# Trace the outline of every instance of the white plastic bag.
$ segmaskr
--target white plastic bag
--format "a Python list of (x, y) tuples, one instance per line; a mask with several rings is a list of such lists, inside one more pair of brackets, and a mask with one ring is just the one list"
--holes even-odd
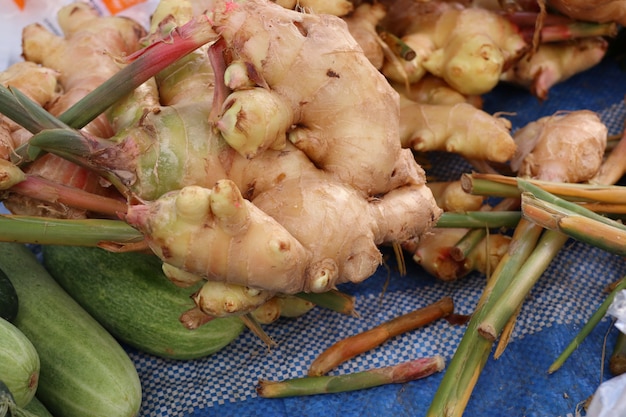
[(598, 387), (588, 408), (586, 417), (609, 417), (626, 416), (626, 373), (622, 375), (612, 378), (604, 382)]
[[(587, 417), (603, 417), (626, 416), (626, 374), (623, 374), (606, 381), (599, 386), (595, 393), (587, 411)], [(616, 320), (615, 327), (626, 334), (626, 290), (618, 291), (607, 311), (607, 314)]]

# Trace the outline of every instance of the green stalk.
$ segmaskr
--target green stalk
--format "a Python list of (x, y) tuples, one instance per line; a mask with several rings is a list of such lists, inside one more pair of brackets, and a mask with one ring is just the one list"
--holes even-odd
[(533, 190), (542, 190), (568, 201), (616, 204), (623, 204), (626, 199), (626, 187), (615, 185), (565, 183), (531, 179), (525, 179), (503, 175), (491, 174), (472, 173), (462, 175), (461, 180), (463, 189), (467, 192), (476, 195), (511, 197), (519, 197), (523, 190), (529, 191), (529, 186), (534, 186)]
[(578, 240), (612, 253), (622, 256), (626, 256), (626, 232), (622, 224), (603, 217), (600, 219), (587, 217), (541, 200), (529, 195), (524, 195), (522, 207), (523, 214), (525, 218), (545, 228), (559, 232)]
[[(488, 232), (487, 228), (476, 228), (471, 230), (458, 241), (455, 246), (450, 249), (450, 256), (455, 260), (459, 262), (465, 259), (480, 242), (481, 242)], [(489, 213), (499, 213), (510, 210), (519, 208), (520, 204), (520, 200), (517, 198), (505, 198), (490, 210), (485, 211)], [(510, 227), (514, 227), (519, 220), (514, 223), (516, 224), (511, 223)], [(515, 211), (516, 215), (519, 213)]]
[(20, 243), (65, 245), (76, 246), (98, 246), (104, 242), (114, 242), (125, 244), (141, 242), (144, 238), (141, 233), (121, 220), (85, 219), (76, 220), (45, 218), (30, 216), (0, 215), (0, 230), (2, 230), (0, 241)]
[(279, 398), (354, 391), (394, 383), (402, 383), (426, 377), (444, 369), (444, 357), (438, 356), (422, 358), (397, 365), (380, 368), (343, 375), (331, 376), (306, 377), (277, 382), (264, 380), (259, 381), (257, 392), (261, 397), (270, 398)]
[(297, 297), (313, 303), (318, 306), (343, 314), (358, 317), (354, 307), (355, 299), (353, 296), (343, 293), (335, 289), (321, 293), (305, 293), (303, 292), (295, 294)]
[(63, 113), (59, 118), (63, 122), (72, 127), (80, 129), (90, 122), (116, 102), (149, 79), (179, 59), (185, 56), (203, 45), (216, 39), (218, 35), (214, 32), (207, 16), (202, 15), (177, 28), (171, 32), (167, 38), (152, 44), (134, 54), (129, 59), (133, 61), (126, 66)]
[[(461, 179), (462, 188), (467, 192), (473, 195), (484, 195), (494, 197), (514, 198), (519, 197), (520, 192), (515, 183), (511, 182), (497, 182), (491, 177), (484, 178), (482, 176), (475, 174), (462, 174)], [(510, 178), (503, 176), (501, 177)]]
[(129, 188), (116, 173), (96, 163), (93, 163), (90, 157), (97, 154), (105, 149), (109, 146), (113, 146), (114, 143), (106, 140), (87, 136), (75, 129), (68, 128), (66, 129), (47, 129), (33, 136), (29, 142), (32, 146), (45, 150), (80, 166), (93, 171), (104, 178), (127, 197), (131, 197)]
[(626, 288), (626, 278), (625, 276), (607, 297), (597, 310), (593, 314), (581, 330), (570, 343), (557, 359), (551, 365), (548, 370), (550, 374), (558, 370), (572, 353), (583, 341), (595, 327), (604, 317), (616, 294), (620, 291)]
[[(0, 85), (0, 113), (4, 115), (30, 132), (35, 134), (46, 129), (67, 129), (69, 127), (49, 113), (38, 104), (26, 96), (17, 89)], [(41, 152), (38, 148), (31, 146), (28, 142), (18, 147), (11, 155), (11, 160), (17, 164), (34, 160)]]
[(543, 229), (528, 221), (521, 219), (515, 230), (509, 250), (502, 258), (492, 275), (489, 279), (465, 332), (447, 369), (427, 413), (427, 417), (447, 417), (462, 416), (473, 390), (490, 354), (493, 342), (481, 337), (477, 332), (478, 325), (508, 285), (510, 281), (533, 250)]
[(407, 44), (403, 40), (392, 33), (386, 31), (379, 33), (379, 36), (389, 47), (394, 54), (404, 60), (409, 61), (413, 60), (416, 56), (416, 52)]
[(518, 309), (525, 299), (532, 288), (568, 239), (567, 235), (554, 231), (548, 230), (542, 236), (535, 249), (512, 279), (510, 285), (502, 292), (481, 321), (478, 327), (479, 334), (491, 341), (495, 341), (509, 319)]
[(49, 113), (38, 104), (26, 96), (17, 89), (12, 87), (6, 87), (0, 84), (0, 112), (4, 115), (30, 132), (34, 134), (49, 128), (67, 128), (67, 126)]
[(518, 223), (522, 213), (518, 211), (473, 211), (462, 213), (444, 212), (438, 221), (435, 227), (446, 228), (479, 228), (483, 229), (488, 228), (514, 228)]
[(518, 187), (524, 192), (529, 192), (538, 199), (578, 214), (605, 224), (626, 230), (626, 225), (624, 225), (594, 212), (583, 207), (578, 204), (568, 201), (553, 194), (525, 180), (518, 179)]
[(487, 234), (487, 229), (478, 228), (471, 230), (462, 237), (450, 250), (450, 255), (455, 261), (459, 262), (465, 260), (472, 251), (484, 238)]

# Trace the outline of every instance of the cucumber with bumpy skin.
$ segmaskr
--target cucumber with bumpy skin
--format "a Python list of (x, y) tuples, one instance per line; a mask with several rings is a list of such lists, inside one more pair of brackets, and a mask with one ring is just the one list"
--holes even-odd
[(59, 284), (81, 305), (119, 340), (140, 350), (161, 357), (176, 359), (192, 359), (210, 355), (227, 345), (241, 333), (244, 327), (242, 321), (236, 317), (214, 319), (194, 330), (189, 330), (180, 323), (179, 318), (182, 313), (195, 306), (190, 297), (197, 287), (181, 288), (170, 282), (161, 269), (162, 262), (155, 256), (138, 253), (113, 253), (98, 248), (66, 246), (47, 246), (42, 247), (45, 267)]
[(7, 274), (16, 290), (21, 305), (14, 323), (25, 334), (35, 347), (39, 355), (41, 366), (37, 396), (52, 414), (65, 417), (131, 417), (137, 415), (142, 401), (141, 385), (136, 368), (127, 353), (115, 339), (92, 317), (59, 286), (31, 252), (24, 245), (12, 243), (0, 243), (0, 268)]
[(11, 393), (15, 402), (18, 407), (23, 407), (29, 403), (34, 396), (38, 385), (40, 369), (40, 360), (37, 351), (33, 345), (20, 329), (8, 321), (0, 318), (0, 378)]

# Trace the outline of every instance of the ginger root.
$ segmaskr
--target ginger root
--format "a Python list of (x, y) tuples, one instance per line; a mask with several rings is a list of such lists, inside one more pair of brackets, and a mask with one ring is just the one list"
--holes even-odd
[(607, 141), (607, 128), (596, 113), (588, 110), (580, 110), (569, 112), (560, 112), (553, 115), (544, 117), (528, 124), (517, 131), (514, 135), (518, 150), (511, 162), (511, 167), (518, 175), (550, 181), (575, 183), (588, 181), (597, 173), (601, 166)]
[(472, 159), (497, 162), (507, 162), (515, 154), (516, 146), (510, 133), (511, 123), (507, 120), (498, 116), (493, 116), (465, 102), (448, 105), (434, 105), (413, 102), (409, 100), (402, 100), (400, 125), (401, 129), (400, 136), (403, 146), (420, 152), (435, 151), (447, 151), (461, 155), (468, 159)]
[[(190, 326), (199, 325), (211, 316), (248, 313), (276, 294), (328, 291), (339, 283), (364, 281), (383, 263), (379, 245), (410, 240), (431, 229), (442, 214), (410, 149), (403, 148), (399, 137), (400, 117), (399, 95), (370, 62), (340, 17), (296, 12), (266, 0), (216, 1), (203, 15), (193, 15), (191, 3), (174, 0), (161, 0), (142, 50), (134, 51), (127, 62), (139, 73), (179, 45), (182, 51), (193, 51), (165, 68), (108, 108), (102, 117), (110, 132), (63, 128), (61, 134), (37, 135), (30, 144), (75, 162), (127, 200), (128, 209), (119, 215), (144, 235), (147, 246), (162, 260), (165, 274), (178, 285), (185, 286), (205, 279), (209, 284), (194, 297), (198, 307), (186, 314)], [(53, 40), (56, 50), (75, 53), (70, 36)], [(220, 295), (236, 289), (233, 303), (223, 303), (206, 295), (219, 293), (210, 288), (220, 288)], [(181, 33), (202, 33), (201, 37), (181, 37)], [(81, 78), (85, 73), (62, 76)], [(98, 20), (90, 24), (98, 28), (102, 23)], [(61, 73), (69, 70), (58, 63)]]
[(378, 69), (382, 68), (385, 58), (382, 42), (377, 32), (377, 26), (384, 17), (386, 13), (384, 6), (379, 3), (361, 3), (353, 12), (342, 18), (348, 24), (348, 30), (363, 50), (365, 55), (373, 66)]
[[(491, 91), (497, 84), (501, 74), (527, 50), (528, 46), (515, 25), (498, 13), (481, 8), (463, 7), (457, 4), (441, 2), (436, 3), (405, 28), (401, 38), (417, 53), (415, 59), (407, 64), (404, 72), (410, 75), (405, 79), (415, 83), (425, 71), (442, 78), (461, 94), (478, 95)], [(382, 71), (394, 81), (403, 82), (402, 72), (396, 73), (391, 65)], [(384, 22), (393, 29), (397, 23), (393, 20)]]
[(501, 80), (528, 88), (532, 94), (541, 100), (547, 99), (550, 88), (576, 74), (586, 70), (598, 64), (605, 55), (609, 44), (603, 37), (587, 37), (566, 42), (544, 43), (539, 45), (536, 51), (523, 57), (501, 75)]

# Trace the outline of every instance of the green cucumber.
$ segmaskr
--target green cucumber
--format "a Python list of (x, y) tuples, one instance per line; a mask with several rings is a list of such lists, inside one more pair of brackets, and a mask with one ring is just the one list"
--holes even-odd
[(190, 296), (197, 288), (179, 288), (168, 280), (161, 268), (161, 262), (157, 257), (139, 253), (113, 253), (97, 248), (47, 245), (43, 247), (44, 264), (50, 273), (64, 289), (112, 334), (119, 340), (144, 352), (171, 359), (194, 359), (210, 355), (227, 345), (241, 333), (244, 327), (242, 321), (236, 317), (215, 319), (194, 330), (187, 330), (179, 320), (181, 314), (194, 306)]
[(7, 274), (16, 290), (20, 304), (15, 324), (30, 340), (38, 352), (41, 364), (37, 396), (52, 414), (65, 417), (130, 417), (138, 414), (142, 399), (141, 384), (134, 364), (126, 352), (116, 340), (57, 284), (29, 249), (23, 245), (12, 243), (0, 243), (0, 268)]
[(11, 392), (5, 383), (0, 379), (0, 417), (53, 417), (43, 405), (34, 396), (32, 399), (27, 405), (22, 408), (17, 405)]
[(22, 409), (28, 412), (37, 417), (54, 417), (36, 396)]
[(15, 403), (18, 407), (23, 407), (29, 403), (34, 396), (37, 389), (40, 370), (40, 360), (37, 352), (34, 346), (21, 330), (7, 320), (0, 319), (0, 378), (4, 383), (13, 396)]
[(13, 417), (14, 411), (18, 408), (16, 404), (13, 396), (7, 385), (0, 379), (0, 417)]
[(0, 318), (4, 319), (12, 323), (17, 314), (18, 308), (18, 301), (17, 294), (11, 282), (4, 272), (0, 270)]

